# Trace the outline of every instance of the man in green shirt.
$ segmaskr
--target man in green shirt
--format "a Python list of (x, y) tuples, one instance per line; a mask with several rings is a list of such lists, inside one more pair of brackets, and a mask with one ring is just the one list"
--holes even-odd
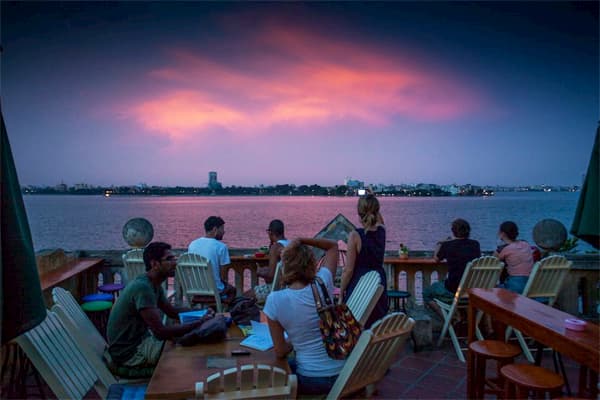
[(177, 309), (168, 302), (162, 284), (167, 278), (175, 275), (177, 261), (176, 257), (172, 254), (170, 245), (162, 242), (153, 242), (145, 248), (143, 257), (147, 272), (137, 277), (126, 286), (117, 300), (111, 312), (108, 323), (107, 332), (109, 346), (107, 350), (114, 364), (126, 367), (151, 367), (157, 364), (165, 340), (174, 338), (184, 335), (214, 316), (212, 309), (200, 320), (192, 323), (167, 326), (162, 323), (160, 310), (171, 318), (177, 318), (179, 313), (190, 309)]

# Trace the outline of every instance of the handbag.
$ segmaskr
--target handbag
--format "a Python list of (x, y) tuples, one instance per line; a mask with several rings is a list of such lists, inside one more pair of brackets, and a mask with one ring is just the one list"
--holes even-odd
[[(347, 358), (358, 341), (362, 328), (346, 304), (333, 304), (326, 287), (322, 280), (317, 276), (311, 285), (316, 307), (320, 320), (319, 325), (323, 342), (325, 346), (327, 353), (330, 358), (341, 360)], [(321, 296), (317, 287), (317, 283), (320, 287), (323, 298)]]

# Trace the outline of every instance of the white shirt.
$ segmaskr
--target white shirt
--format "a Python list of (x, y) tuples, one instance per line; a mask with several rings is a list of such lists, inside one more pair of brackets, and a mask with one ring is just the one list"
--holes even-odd
[[(271, 320), (278, 321), (287, 333), (296, 353), (297, 371), (300, 375), (308, 377), (326, 377), (338, 375), (346, 360), (335, 360), (328, 356), (323, 343), (319, 326), (319, 317), (317, 313), (311, 286), (307, 286), (301, 289), (292, 289), (288, 288), (270, 293), (267, 299), (263, 311)], [(322, 279), (330, 294), (333, 289), (333, 279), (329, 270), (322, 266), (317, 275)]]
[(231, 263), (227, 247), (223, 242), (213, 238), (201, 237), (191, 242), (188, 248), (188, 252), (191, 253), (197, 254), (205, 258), (209, 261), (212, 268), (214, 279), (218, 290), (222, 291), (225, 287), (222, 281), (220, 273), (220, 268)]

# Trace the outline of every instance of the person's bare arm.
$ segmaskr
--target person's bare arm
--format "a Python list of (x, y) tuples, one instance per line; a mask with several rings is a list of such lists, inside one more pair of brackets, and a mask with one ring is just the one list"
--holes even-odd
[(269, 250), (269, 263), (268, 267), (263, 267), (257, 270), (257, 275), (265, 279), (266, 283), (272, 283), (274, 276), (277, 264), (280, 258), (281, 251), (284, 247), (279, 243), (274, 243)]
[(328, 239), (316, 238), (297, 238), (303, 244), (319, 248), (326, 251), (324, 259), (323, 265), (328, 268), (331, 273), (333, 278), (335, 279), (339, 256), (338, 251), (338, 247), (337, 242)]
[(284, 333), (284, 329), (281, 324), (277, 321), (272, 320), (267, 317), (267, 320), (271, 336), (273, 341), (275, 354), (277, 358), (286, 358), (287, 354), (291, 352), (293, 348), (291, 344), (285, 340)]
[(162, 340), (172, 339), (176, 337), (181, 336), (202, 325), (205, 321), (214, 317), (214, 314), (210, 311), (198, 321), (187, 324), (166, 326), (162, 323), (160, 309), (156, 307), (149, 308), (144, 308), (139, 311), (142, 318), (155, 337)]
[(357, 255), (360, 251), (361, 243), (360, 235), (355, 231), (350, 233), (348, 241), (348, 247), (346, 257), (346, 264), (343, 269), (340, 286), (340, 293), (339, 302), (342, 303), (346, 289), (352, 277), (356, 262)]

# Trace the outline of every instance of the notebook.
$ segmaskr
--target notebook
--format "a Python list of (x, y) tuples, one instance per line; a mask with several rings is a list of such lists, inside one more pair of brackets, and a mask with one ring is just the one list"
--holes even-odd
[(198, 320), (204, 316), (207, 312), (206, 308), (203, 310), (196, 310), (185, 312), (179, 313), (179, 319), (181, 324), (184, 324), (194, 322)]

